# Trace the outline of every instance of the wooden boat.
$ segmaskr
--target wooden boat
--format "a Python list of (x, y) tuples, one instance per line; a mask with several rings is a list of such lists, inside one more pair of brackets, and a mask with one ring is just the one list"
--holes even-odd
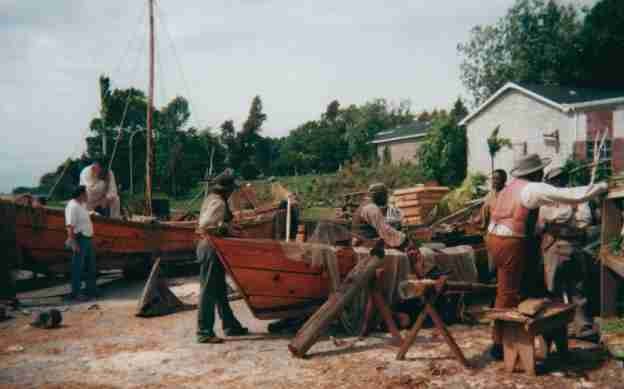
[[(259, 319), (273, 319), (294, 318), (312, 312), (326, 300), (331, 290), (331, 278), (325, 267), (311, 265), (308, 261), (294, 260), (286, 250), (288, 244), (276, 240), (256, 239), (233, 239), (211, 238), (225, 268), (237, 286), (255, 317)], [(357, 257), (355, 252), (351, 247), (325, 246), (335, 251), (340, 276), (343, 277), (356, 265)], [(306, 247), (304, 242), (301, 247)]]
[[(156, 257), (160, 257), (163, 261), (186, 261), (194, 259), (197, 236), (195, 232), (196, 222), (142, 222), (118, 220), (95, 215), (92, 219), (96, 233), (94, 239), (98, 270), (122, 269), (129, 275), (144, 275)], [(3, 217), (3, 240), (3, 246), (14, 244), (17, 258), (13, 258), (10, 262), (17, 263), (19, 268), (45, 273), (69, 273), (71, 269), (71, 252), (63, 246), (67, 237), (64, 210), (20, 204), (5, 200), (0, 200), (0, 213)], [(277, 212), (267, 213), (258, 218), (241, 221), (242, 237), (254, 237), (271, 238), (274, 233), (275, 219), (281, 215)]]

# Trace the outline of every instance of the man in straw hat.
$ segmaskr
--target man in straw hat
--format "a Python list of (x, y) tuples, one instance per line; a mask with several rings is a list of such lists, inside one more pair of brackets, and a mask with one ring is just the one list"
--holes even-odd
[[(522, 157), (516, 161), (511, 173), (514, 178), (499, 194), (492, 209), (486, 244), (489, 253), (496, 267), (498, 281), (495, 308), (511, 308), (517, 306), (521, 300), (521, 286), (524, 275), (531, 275), (527, 269), (531, 264), (531, 258), (535, 258), (536, 251), (532, 249), (535, 243), (535, 230), (539, 207), (545, 205), (560, 203), (565, 204), (580, 204), (607, 191), (606, 183), (597, 184), (581, 191), (577, 188), (558, 188), (542, 182), (544, 171), (550, 160), (541, 158), (536, 154), (530, 154)], [(493, 345), (489, 351), (495, 359), (502, 359), (502, 333), (496, 326), (493, 331)]]
[(222, 343), (223, 339), (217, 337), (214, 331), (215, 311), (215, 305), (220, 315), (224, 332), (228, 336), (240, 336), (248, 334), (248, 329), (242, 326), (233, 314), (227, 298), (227, 287), (225, 277), (225, 270), (218, 257), (215, 249), (208, 238), (208, 234), (219, 236), (228, 236), (235, 233), (236, 227), (230, 223), (233, 217), (227, 202), (232, 193), (238, 186), (231, 170), (227, 170), (215, 178), (211, 193), (203, 200), (198, 225), (198, 232), (201, 237), (197, 247), (197, 258), (200, 265), (200, 298), (198, 314), (198, 322), (197, 339), (198, 343)]
[[(599, 233), (597, 226), (592, 227), (594, 219), (588, 201), (580, 204), (572, 205), (560, 203), (545, 205), (540, 208), (537, 229), (541, 237), (541, 248), (544, 270), (544, 279), (548, 291), (557, 297), (563, 297), (576, 304), (575, 319), (571, 334), (584, 339), (595, 338), (596, 333), (593, 328), (592, 317), (587, 314), (586, 304), (587, 300), (583, 295), (583, 284), (586, 277), (590, 259), (582, 249), (592, 238), (596, 239)], [(568, 175), (562, 167), (554, 167), (545, 176), (545, 181), (557, 187), (566, 187), (568, 183)], [(583, 194), (587, 191), (587, 187), (580, 187), (576, 189)]]
[(369, 244), (375, 240), (380, 238), (384, 240), (385, 244), (390, 247), (400, 248), (404, 249), (408, 244), (408, 240), (403, 232), (397, 230), (389, 224), (385, 214), (387, 210), (388, 194), (388, 188), (382, 183), (375, 183), (370, 186), (368, 191), (372, 201), (364, 204), (359, 207), (354, 214), (352, 224), (353, 233), (356, 235), (356, 244)]

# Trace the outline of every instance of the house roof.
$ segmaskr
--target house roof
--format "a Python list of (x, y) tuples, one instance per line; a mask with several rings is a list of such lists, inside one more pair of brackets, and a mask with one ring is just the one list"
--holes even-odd
[(509, 90), (514, 90), (534, 98), (543, 103), (564, 112), (597, 106), (624, 103), (624, 90), (599, 89), (589, 88), (580, 88), (560, 86), (554, 86), (508, 82), (482, 104), (474, 111), (459, 123), (464, 126), (479, 114), (499, 97)]
[(430, 122), (422, 122), (414, 121), (414, 122), (379, 132), (375, 137), (371, 143), (376, 144), (381, 144), (396, 141), (420, 138), (426, 136), (430, 128)]

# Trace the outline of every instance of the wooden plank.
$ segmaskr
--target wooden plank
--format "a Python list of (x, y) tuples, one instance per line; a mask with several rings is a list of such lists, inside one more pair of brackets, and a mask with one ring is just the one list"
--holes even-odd
[(602, 264), (614, 272), (621, 277), (624, 277), (624, 256), (617, 256), (610, 253), (609, 254), (608, 249), (603, 251), (601, 254)]
[(601, 266), (601, 317), (606, 318), (616, 316), (618, 315), (617, 304), (618, 288), (621, 280), (619, 276), (608, 267), (603, 264)]
[(261, 295), (279, 297), (309, 298), (316, 299), (326, 298), (329, 294), (329, 283), (317, 275), (286, 272), (285, 271), (248, 269), (244, 268), (230, 267), (231, 271), (241, 287), (244, 293), (248, 295)]
[(436, 187), (420, 186), (415, 187), (398, 189), (393, 192), (393, 196), (398, 196), (406, 194), (421, 193), (447, 193), (451, 190), (447, 187)]
[(413, 207), (430, 206), (434, 206), (439, 203), (439, 199), (417, 199), (413, 200), (402, 199), (394, 201), (395, 206), (400, 209)]
[(394, 201), (415, 201), (419, 200), (426, 201), (430, 200), (433, 201), (439, 201), (446, 195), (442, 193), (415, 193), (413, 194), (409, 194), (397, 196), (394, 196)]

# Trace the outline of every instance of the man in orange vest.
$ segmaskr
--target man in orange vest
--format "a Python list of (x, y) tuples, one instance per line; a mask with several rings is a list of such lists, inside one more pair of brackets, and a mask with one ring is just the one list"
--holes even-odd
[[(542, 159), (536, 154), (530, 154), (517, 160), (511, 174), (514, 178), (499, 194), (492, 208), (486, 243), (488, 252), (497, 270), (497, 290), (495, 308), (514, 308), (521, 302), (521, 288), (524, 276), (531, 263), (537, 263), (537, 250), (533, 250), (535, 246), (535, 231), (539, 206), (557, 204), (580, 204), (607, 191), (607, 183), (601, 183), (587, 187), (585, 191), (580, 188), (558, 188), (542, 182), (545, 167), (551, 161)], [(496, 359), (502, 359), (502, 335), (500, 329), (495, 327), (493, 331), (493, 344), (489, 353)]]

